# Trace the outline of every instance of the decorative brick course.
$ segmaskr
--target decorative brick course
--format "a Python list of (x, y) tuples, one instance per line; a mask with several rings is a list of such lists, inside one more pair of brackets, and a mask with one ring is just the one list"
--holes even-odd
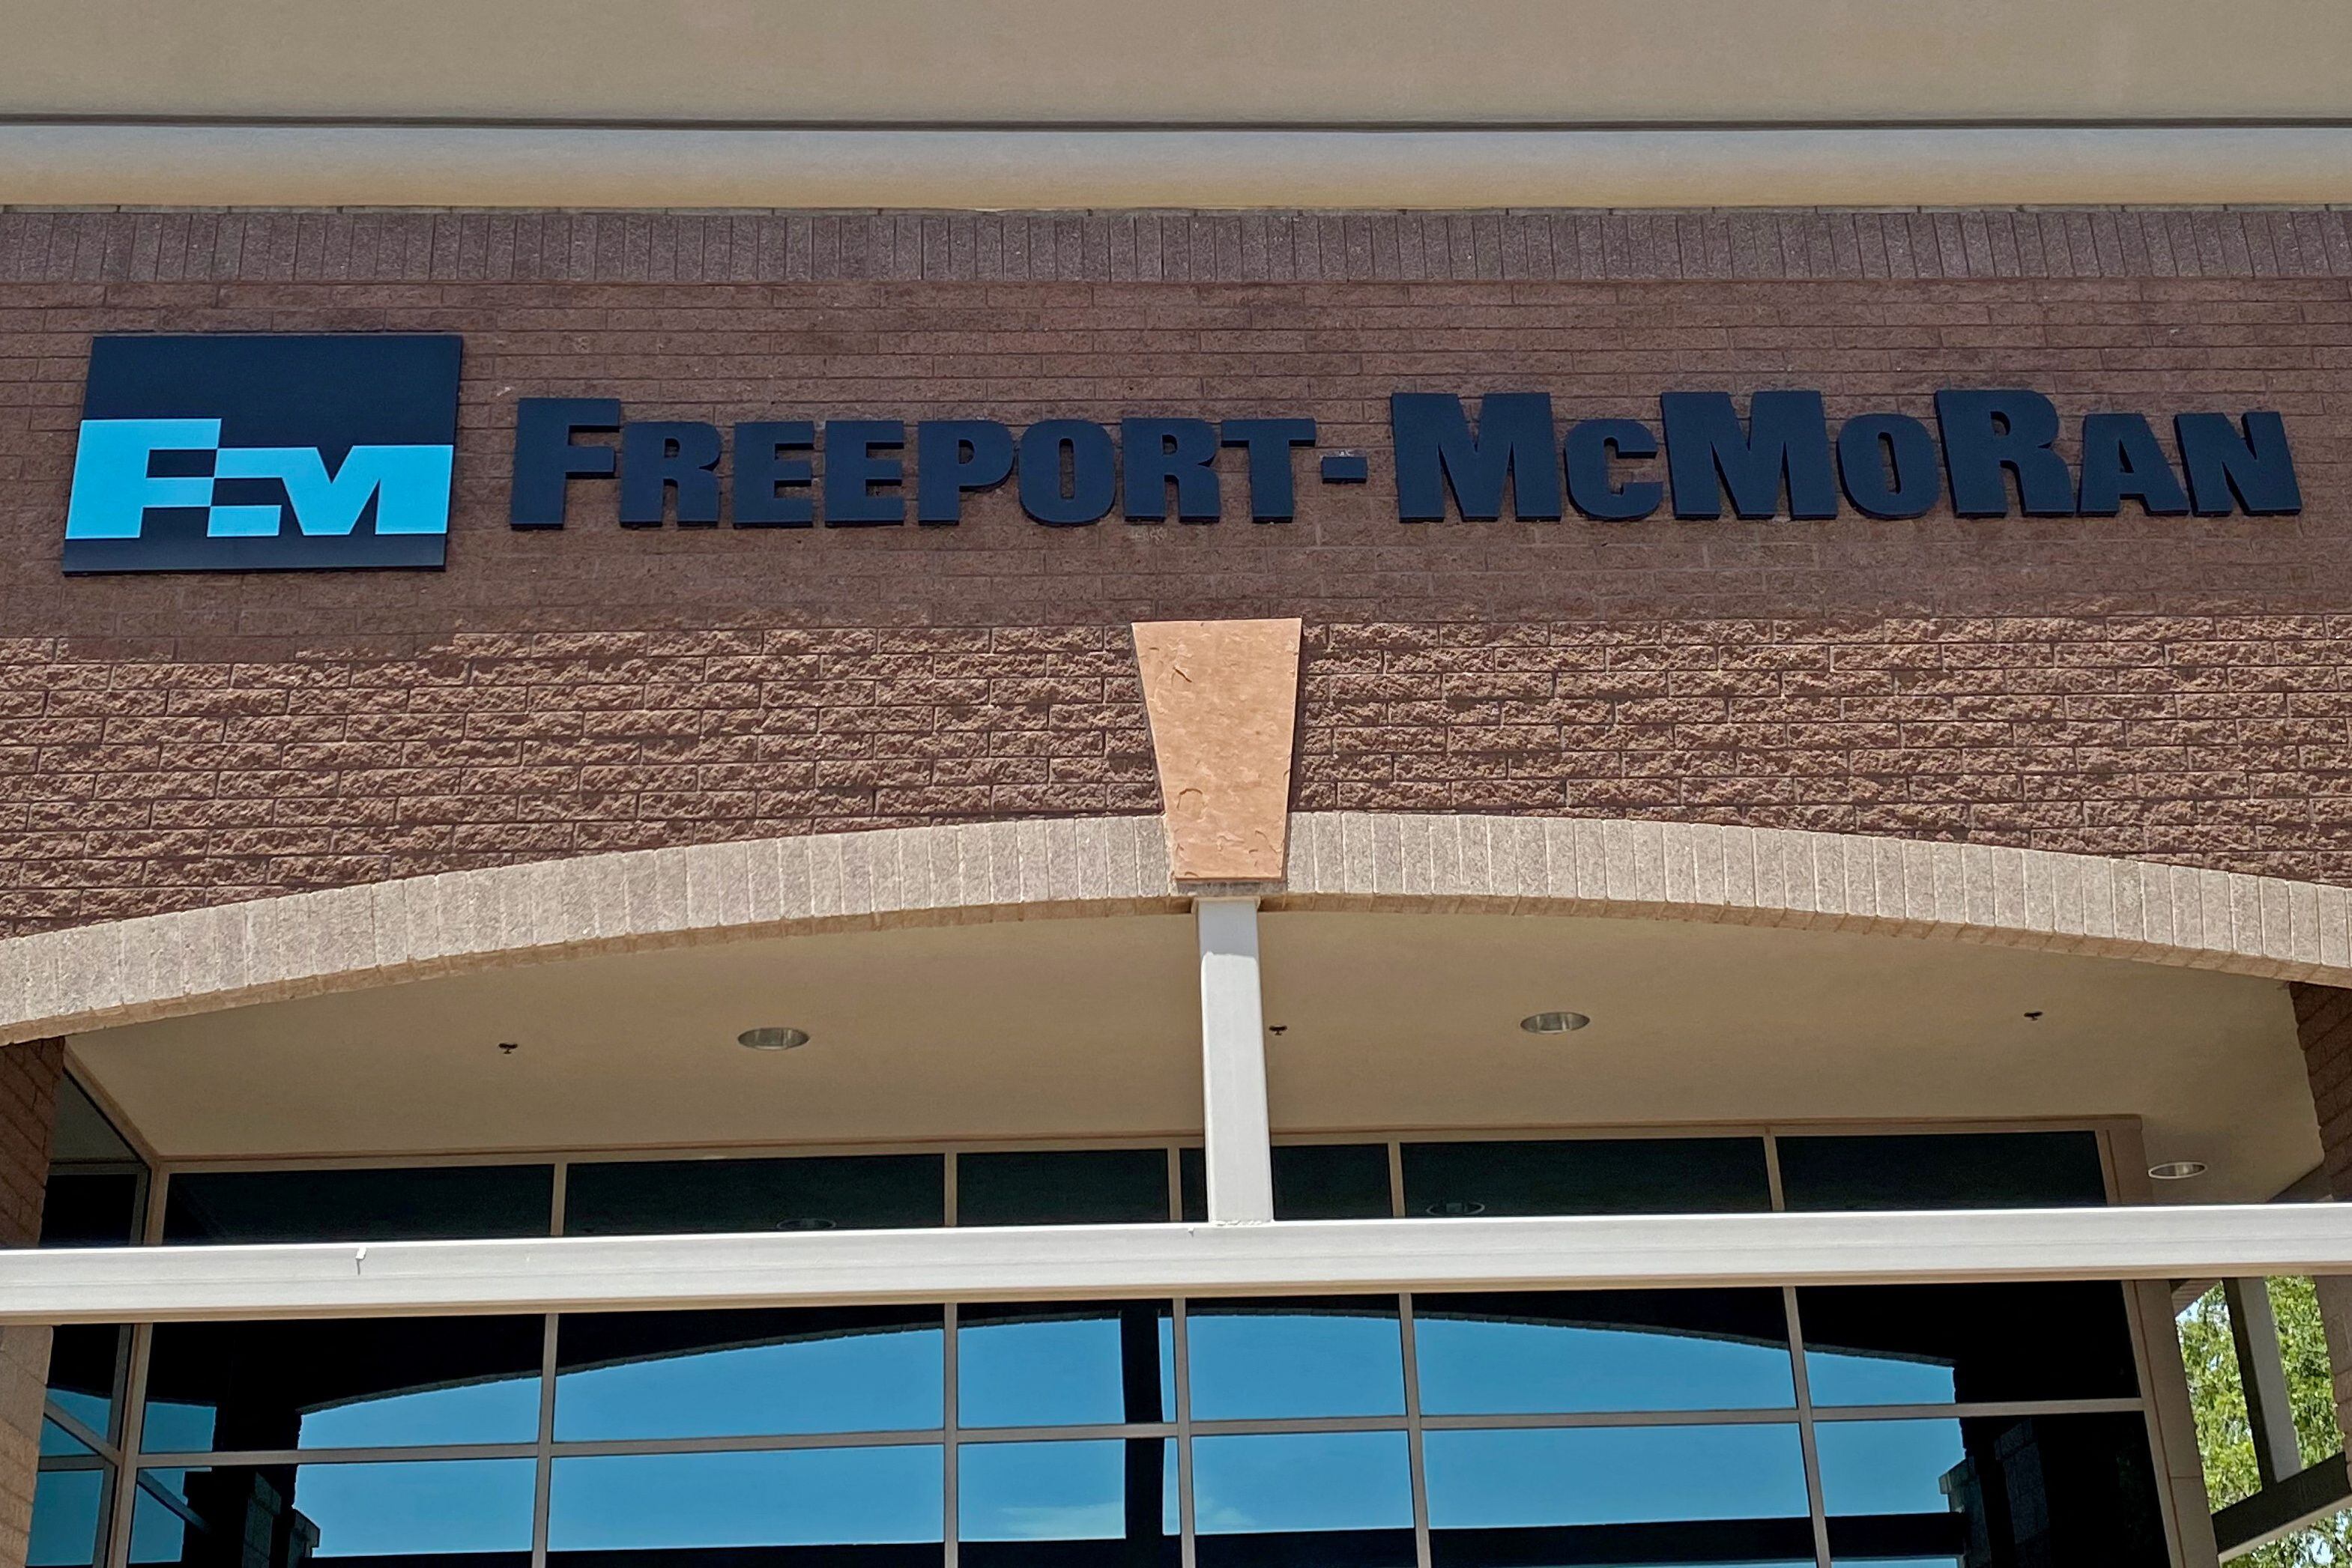
[(1179, 882), (1160, 818), (1035, 819), (783, 837), (566, 857), (61, 928), (0, 941), (0, 1040), (26, 1040), (499, 967), (727, 940), (903, 926), (1181, 912), (1201, 893), (1249, 892), (1276, 910), (1490, 914), (1692, 920), (1942, 940), (2173, 965), (2323, 985), (2352, 984), (2352, 888), (2011, 848), (1674, 822), (1403, 812), (1296, 814), (1288, 823), (1288, 859), (1282, 882)]
[[(1269, 214), (0, 213), (0, 933), (608, 849), (960, 821), (1152, 811), (1159, 806), (1127, 623), (1139, 619), (1306, 618), (1296, 808), (1660, 818), (2071, 850), (2352, 885), (2352, 249), (2342, 212)], [(1382, 447), (1391, 389), (1550, 390), (1563, 415), (1649, 414), (1665, 387), (1822, 386), (1833, 414), (1925, 405), (1947, 383), (2037, 385), (2080, 411), (2282, 408), (2309, 502), (2301, 518), (1397, 524), (1386, 486), (1305, 487), (1296, 524), (1039, 528), (1002, 492), (975, 500), (960, 528), (618, 529), (609, 492), (580, 486), (570, 528), (519, 535), (503, 524), (508, 434), (519, 394), (618, 394), (643, 418), (1311, 413), (1329, 446)], [(384, 329), (466, 332), (458, 512), (447, 572), (69, 580), (56, 566), (87, 340), (94, 330)]]
[(559, 281), (562, 282), (1080, 281), (1201, 282), (1740, 279), (1853, 279), (2352, 277), (2352, 213), (2333, 209), (2218, 208), (1376, 212), (521, 212), (504, 210), (0, 210), (0, 277), (33, 281)]

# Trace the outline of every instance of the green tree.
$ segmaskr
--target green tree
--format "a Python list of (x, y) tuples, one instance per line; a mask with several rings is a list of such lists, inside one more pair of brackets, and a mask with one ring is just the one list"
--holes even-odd
[[(2218, 1285), (2179, 1315), (2179, 1327), (2208, 1490), (2216, 1510), (2252, 1494), (2259, 1487), (2259, 1475), (2225, 1297)], [(2302, 1459), (2307, 1465), (2341, 1449), (2325, 1335), (2315, 1288), (2307, 1278), (2269, 1281)], [(2254, 1568), (2345, 1568), (2352, 1563), (2352, 1511), (2235, 1559)]]

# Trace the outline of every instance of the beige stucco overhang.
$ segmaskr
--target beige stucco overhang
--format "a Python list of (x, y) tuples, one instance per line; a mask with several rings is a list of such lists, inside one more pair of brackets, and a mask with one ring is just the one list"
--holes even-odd
[(2009, 0), (1952, 7), (1902, 0), (1172, 0), (1142, 17), (1118, 0), (646, 5), (635, 0), (434, 0), (375, 8), (245, 0), (163, 8), (130, 0), (0, 0), (0, 204), (644, 207), (1126, 208), (2314, 204), (2352, 200), (2352, 12), (2336, 1)]
[[(1220, 886), (1171, 880), (1161, 821), (1146, 817), (974, 824), (694, 846), (502, 867), (82, 927), (0, 942), (5, 1037), (66, 1036), (81, 1071), (167, 1159), (357, 1156), (547, 1148), (845, 1147), (920, 1140), (1198, 1136), (1202, 1099), (1190, 899)], [(1664, 822), (1309, 812), (1292, 818), (1285, 879), (1245, 885), (1263, 898), (1269, 1083), (1276, 1134), (1343, 1135), (1355, 1129), (2043, 1119), (2139, 1122), (2152, 1158), (2212, 1158), (2217, 1177), (2182, 1199), (2265, 1198), (2317, 1162), (2318, 1139), (2283, 979), (2352, 981), (2352, 892), (2227, 873), (2001, 848)], [(775, 1058), (734, 1048), (737, 1030), (768, 1022), (812, 1027), (818, 1045)], [(1519, 1017), (1552, 1006), (1591, 1011), (1595, 1026), (1555, 1044), (1520, 1031)]]
[(0, 4), (0, 112), (59, 116), (754, 124), (1612, 124), (2308, 120), (2352, 111), (2352, 21), (2337, 0), (1980, 0), (1962, 7), (1895, 0), (1168, 0), (1142, 14), (1123, 0), (871, 1), (411, 0), (398, 6), (321, 6), (306, 0), (227, 0), (161, 7), (137, 0), (6, 0)]

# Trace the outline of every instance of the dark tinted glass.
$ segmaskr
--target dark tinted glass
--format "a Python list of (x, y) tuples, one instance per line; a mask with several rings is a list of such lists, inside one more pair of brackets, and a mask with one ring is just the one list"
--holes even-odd
[(1812, 1538), (1801, 1446), (1793, 1424), (1717, 1427), (1603, 1427), (1429, 1432), (1423, 1437), (1433, 1562), (1446, 1568), (1512, 1568), (1575, 1563), (1759, 1563), (1812, 1561)]
[(1207, 1219), (1204, 1153), (1201, 1148), (1186, 1147), (1179, 1150), (1179, 1182), (1180, 1217), (1185, 1223), (1202, 1223)]
[(1402, 1151), (1406, 1216), (1529, 1215), (1746, 1211), (1769, 1209), (1770, 1198), (1763, 1142), (1747, 1138), (1551, 1140), (1538, 1142), (1449, 1142), (1404, 1145)]
[(139, 1240), (144, 1176), (131, 1172), (82, 1172), (53, 1167), (46, 1183), (39, 1244), (44, 1247), (125, 1246)]
[[(552, 1466), (550, 1526), (550, 1562), (565, 1564), (796, 1563), (824, 1568), (919, 1564), (938, 1568), (943, 1539), (942, 1449), (932, 1445), (560, 1458)], [(817, 1549), (776, 1555), (746, 1548)]]
[(446, 1568), (522, 1568), (530, 1560), (536, 1465), (525, 1458), (145, 1470), (134, 1507), (131, 1562), (142, 1564), (173, 1563), (204, 1568), (296, 1568), (306, 1560), (369, 1559), (373, 1566), (415, 1562)]
[(157, 1326), (153, 1338), (142, 1447), (147, 1451), (255, 1450), (530, 1441), (536, 1437), (543, 1320), (533, 1316), (169, 1323)]
[(2100, 1568), (2158, 1568), (2168, 1562), (2146, 1426), (2137, 1415), (2073, 1415), (1920, 1421), (1821, 1422), (1816, 1432), (1832, 1556), (1839, 1563), (1898, 1559), (1964, 1562), (1973, 1568), (2043, 1568), (2047, 1565), (2096, 1564)]
[(2077, 1132), (1780, 1137), (1778, 1147), (1785, 1202), (1790, 1209), (1827, 1210), (2085, 1206), (2106, 1202), (2103, 1165), (2095, 1134)]
[(552, 1168), (547, 1166), (485, 1166), (188, 1174), (173, 1176), (168, 1185), (164, 1233), (166, 1243), (354, 1241), (535, 1236), (547, 1235), (551, 1214)]
[(958, 1343), (959, 1423), (968, 1428), (1163, 1422), (1174, 1419), (1172, 1318), (1167, 1302), (1126, 1302), (968, 1305), (961, 1308)]
[(1180, 1560), (1174, 1439), (1157, 1438), (964, 1444), (958, 1448), (959, 1561), (978, 1568), (1165, 1568)]
[(2121, 1287), (2107, 1282), (1809, 1288), (1798, 1291), (1811, 1399), (1818, 1406), (2132, 1397), (2138, 1392), (2134, 1354)]
[(106, 1163), (137, 1166), (141, 1163), (138, 1153), (78, 1082), (69, 1074), (60, 1081), (54, 1107), (50, 1156), (53, 1165), (82, 1165)]
[(1435, 1415), (1765, 1408), (1792, 1406), (1794, 1389), (1781, 1293), (1772, 1290), (1416, 1295), (1413, 1301), (1423, 1409)]
[(942, 1310), (932, 1308), (806, 1309), (667, 1313), (569, 1314), (559, 1322), (555, 1437), (565, 1441), (928, 1429), (941, 1425), (944, 1377)]
[(1196, 1421), (1402, 1415), (1404, 1408), (1400, 1318), (1394, 1297), (1339, 1296), (1326, 1298), (1274, 1298), (1187, 1302), (1187, 1333), (1192, 1417)]
[(567, 1172), (564, 1231), (576, 1235), (920, 1228), (944, 1224), (944, 1160), (938, 1155), (573, 1164)]
[(114, 1325), (67, 1324), (53, 1329), (47, 1376), (47, 1401), (98, 1437), (110, 1439), (113, 1437), (114, 1395), (118, 1367), (124, 1349), (125, 1331)]
[(1331, 1219), (1388, 1218), (1392, 1214), (1387, 1145), (1278, 1145), (1271, 1151), (1276, 1218), (1282, 1219)]
[(957, 1223), (963, 1227), (1162, 1222), (1170, 1219), (1168, 1159), (1162, 1148), (1116, 1150), (1005, 1152), (960, 1155), (957, 1163)]
[(1309, 1564), (1350, 1568), (1408, 1568), (1416, 1560), (1406, 1437), (1402, 1431), (1199, 1437), (1192, 1440), (1196, 1559), (1202, 1568), (1303, 1568)]

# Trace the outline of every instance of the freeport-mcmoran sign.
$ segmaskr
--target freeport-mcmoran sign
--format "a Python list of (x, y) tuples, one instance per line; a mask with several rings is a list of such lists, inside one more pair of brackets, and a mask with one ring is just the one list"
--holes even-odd
[[(2061, 456), (2062, 414), (2049, 398), (2027, 389), (1950, 389), (1935, 393), (1935, 424), (1898, 413), (1864, 413), (1832, 425), (1818, 391), (1759, 390), (1741, 407), (1725, 392), (1666, 392), (1654, 421), (1613, 416), (1560, 423), (1545, 392), (1490, 392), (1473, 404), (1453, 392), (1400, 392), (1391, 397), (1391, 458), (1400, 521), (1556, 519), (1642, 520), (1670, 506), (1675, 518), (1830, 518), (1844, 505), (1873, 518), (1916, 518), (1948, 495), (1958, 516), (2113, 517), (2129, 501), (2153, 515), (2292, 515), (2302, 503), (2283, 421), (2275, 412), (2179, 413), (2172, 422), (2179, 465), (2139, 413), (2085, 413), (2075, 423), (2076, 458)], [(754, 421), (732, 427), (731, 486), (722, 485), (723, 435), (709, 423), (626, 421), (617, 400), (523, 399), (519, 405), (509, 520), (515, 528), (562, 528), (572, 481), (616, 482), (622, 523), (758, 527), (956, 525), (967, 495), (1014, 482), (1024, 513), (1048, 527), (1091, 526), (1118, 511), (1129, 521), (1218, 521), (1228, 514), (1227, 486), (1216, 462), (1226, 446), (1244, 451), (1247, 515), (1257, 522), (1286, 522), (1296, 514), (1297, 456), (1318, 444), (1312, 418), (1045, 420), (1019, 431), (991, 420)], [(1325, 484), (1363, 483), (1370, 473), (1363, 453), (1326, 453), (1312, 472)]]
[[(1934, 393), (1932, 420), (1888, 411), (1831, 421), (1818, 391), (1664, 392), (1654, 417), (1559, 418), (1548, 393), (1401, 391), (1391, 395), (1386, 466), (1400, 521), (1675, 518), (1915, 518), (1946, 502), (1958, 517), (2049, 517), (2295, 515), (2303, 505), (2287, 433), (2277, 412), (2175, 413), (2169, 450), (2147, 414), (2105, 410), (2064, 416), (2046, 395), (2023, 388), (1949, 388)], [(67, 514), (62, 566), (68, 573), (441, 567), (449, 530), (462, 341), (450, 334), (116, 336), (95, 342)], [(1246, 517), (1276, 525), (1297, 516), (1300, 482), (1356, 486), (1372, 478), (1372, 454), (1318, 449), (1311, 417), (1048, 419), (1018, 429), (994, 419), (748, 419), (733, 423), (627, 418), (619, 400), (520, 397), (513, 429), (508, 521), (517, 530), (562, 528), (581, 486), (613, 486), (622, 525), (772, 528), (959, 525), (969, 497), (1011, 484), (1027, 517), (1048, 528)]]

